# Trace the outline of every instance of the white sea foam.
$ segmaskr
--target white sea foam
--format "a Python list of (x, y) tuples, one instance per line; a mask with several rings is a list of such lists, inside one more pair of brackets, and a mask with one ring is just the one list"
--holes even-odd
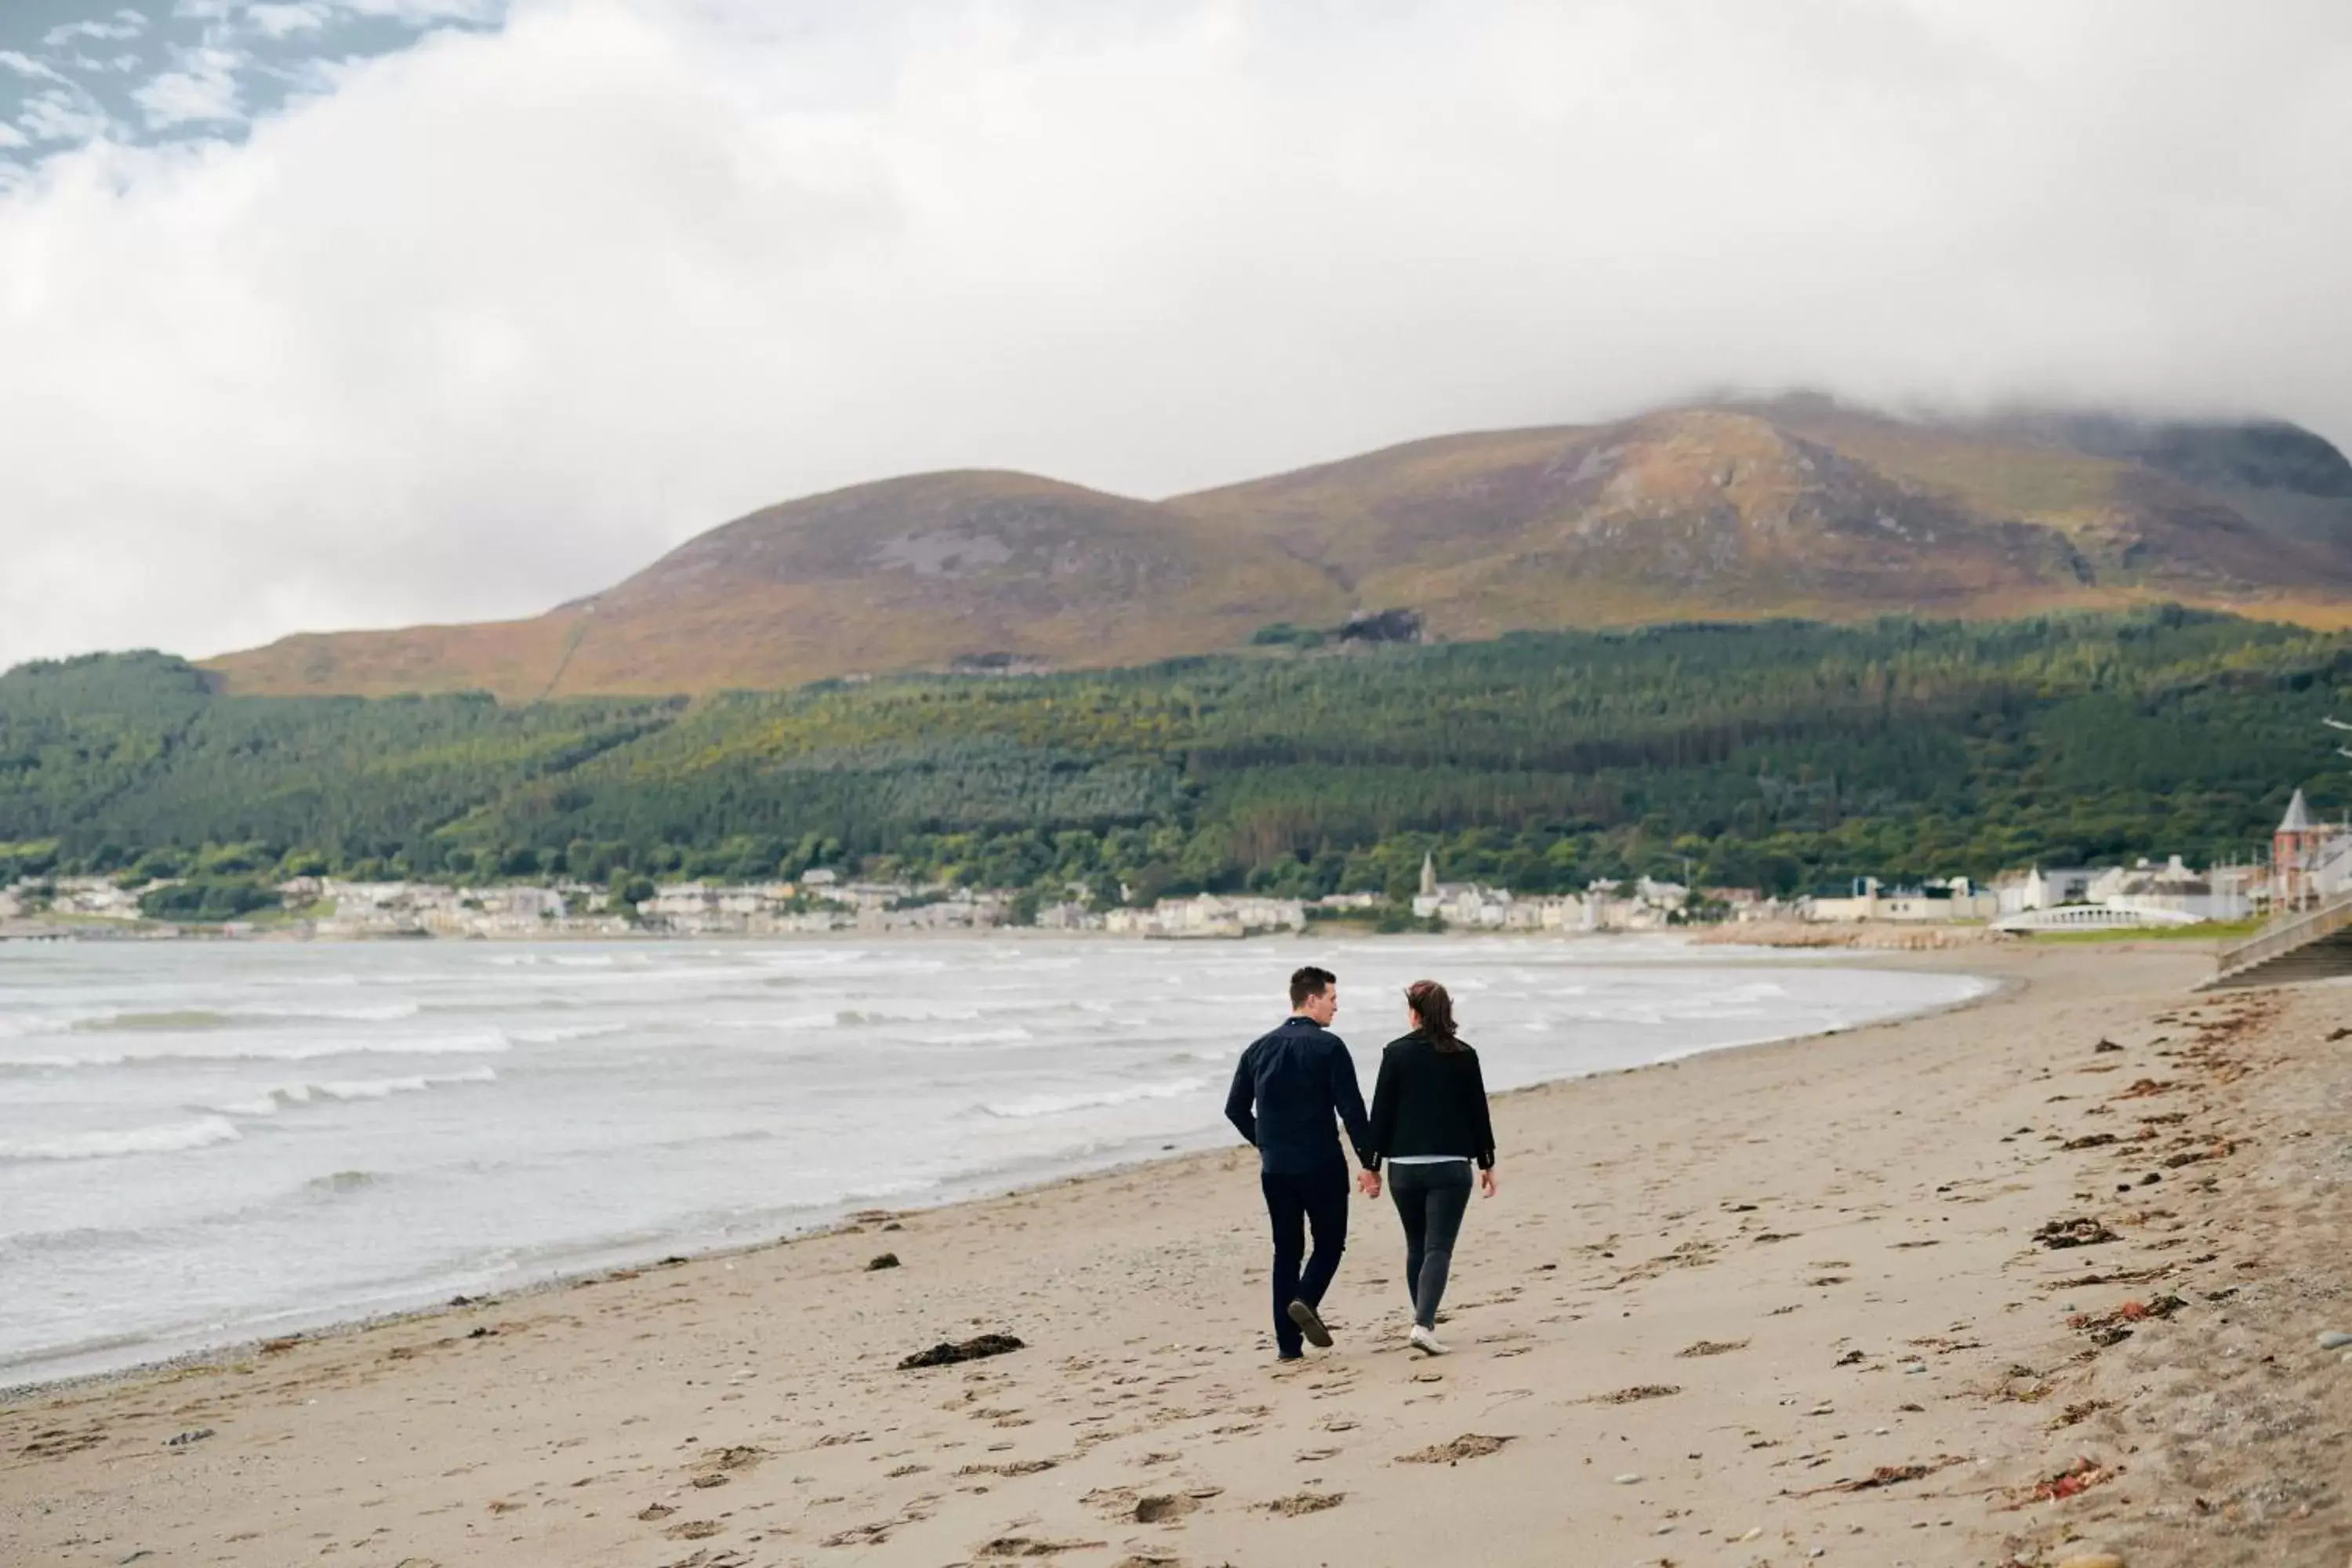
[(499, 1053), (510, 1048), (505, 1033), (494, 1029), (438, 1036), (322, 1039), (257, 1039), (250, 1036), (179, 1037), (166, 1046), (89, 1055), (48, 1055), (18, 1058), (6, 1066), (49, 1068), (91, 1068), (182, 1061), (297, 1061), (344, 1056), (373, 1055), (397, 1056)]
[(88, 1131), (32, 1140), (0, 1141), (0, 1161), (72, 1160), (176, 1152), (236, 1141), (241, 1136), (234, 1124), (224, 1116), (210, 1115), (194, 1120), (126, 1130)]
[(942, 1046), (971, 1046), (1020, 1043), (1034, 1040), (1036, 1037), (1027, 1028), (1013, 1026), (1003, 1028), (946, 1034), (929, 1037), (925, 1043)]
[(620, 1021), (571, 1026), (560, 1026), (530, 1029), (510, 1028), (502, 1031), (510, 1041), (518, 1044), (550, 1045), (604, 1037), (629, 1032), (630, 1025)]
[(982, 1110), (991, 1116), (1013, 1121), (1064, 1115), (1085, 1110), (1110, 1108), (1142, 1101), (1174, 1099), (1199, 1092), (1208, 1087), (1209, 1079), (1194, 1077), (1110, 1089), (1034, 1096), (983, 1105)]
[(495, 1068), (486, 1066), (450, 1074), (346, 1080), (279, 1086), (254, 1099), (223, 1104), (211, 1108), (224, 1114), (242, 1116), (271, 1116), (289, 1107), (324, 1101), (347, 1101), (379, 1100), (401, 1093), (425, 1092), (438, 1087), (495, 1082), (499, 1077)]
[(448, 1075), (418, 1075), (396, 1078), (341, 1080), (310, 1086), (314, 1095), (330, 1100), (347, 1101), (383, 1099), (397, 1093), (423, 1092), (437, 1087), (495, 1082), (499, 1075), (493, 1068), (483, 1067)]

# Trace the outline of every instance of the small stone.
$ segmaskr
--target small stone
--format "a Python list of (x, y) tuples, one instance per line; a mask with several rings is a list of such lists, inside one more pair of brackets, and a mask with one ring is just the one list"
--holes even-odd
[(1760, 1527), (1750, 1527), (1748, 1530), (1733, 1539), (1733, 1543), (1745, 1543), (1760, 1538), (1762, 1531)]
[(1622, 1485), (1631, 1485), (1639, 1483), (1643, 1478), (1639, 1472), (1627, 1472), (1613, 1477), (1614, 1484)]
[(878, 1271), (901, 1268), (900, 1260), (895, 1253), (886, 1252), (872, 1258), (866, 1266), (866, 1271)]
[(2319, 1347), (2324, 1350), (2338, 1350), (2352, 1346), (2352, 1334), (2339, 1331), (2329, 1331), (2321, 1333), (2318, 1337)]

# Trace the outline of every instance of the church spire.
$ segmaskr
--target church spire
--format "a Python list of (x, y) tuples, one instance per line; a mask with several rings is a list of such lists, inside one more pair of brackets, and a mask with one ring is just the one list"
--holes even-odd
[(1437, 883), (1433, 862), (1433, 853), (1425, 852), (1423, 864), (1420, 878), (1420, 894), (1424, 897), (1433, 897), (1437, 891)]

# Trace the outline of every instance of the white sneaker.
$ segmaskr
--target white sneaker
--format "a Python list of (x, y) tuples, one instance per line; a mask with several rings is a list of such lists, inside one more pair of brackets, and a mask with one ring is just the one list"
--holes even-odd
[(1448, 1348), (1438, 1341), (1432, 1331), (1416, 1323), (1410, 1332), (1409, 1342), (1414, 1350), (1428, 1355), (1443, 1355), (1448, 1353)]

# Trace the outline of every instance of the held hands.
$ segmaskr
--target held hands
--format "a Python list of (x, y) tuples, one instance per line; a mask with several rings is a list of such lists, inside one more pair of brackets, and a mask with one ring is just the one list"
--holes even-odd
[(1378, 1170), (1367, 1168), (1359, 1173), (1357, 1184), (1366, 1197), (1375, 1199), (1380, 1198), (1381, 1192), (1381, 1179)]
[(1491, 1167), (1479, 1172), (1478, 1184), (1483, 1196), (1489, 1198), (1496, 1196), (1497, 1192), (1497, 1184), (1495, 1172)]

